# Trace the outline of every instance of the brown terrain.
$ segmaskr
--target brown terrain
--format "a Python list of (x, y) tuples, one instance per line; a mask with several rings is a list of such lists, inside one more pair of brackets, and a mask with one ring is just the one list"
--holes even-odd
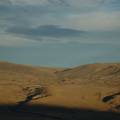
[(22, 65), (5, 62), (0, 62), (0, 118), (7, 120), (11, 119), (16, 120), (57, 120), (98, 120), (120, 120), (120, 63), (115, 63), (93, 64), (83, 65), (78, 67), (72, 68), (55, 68), (39, 67), (35, 67), (28, 65)]

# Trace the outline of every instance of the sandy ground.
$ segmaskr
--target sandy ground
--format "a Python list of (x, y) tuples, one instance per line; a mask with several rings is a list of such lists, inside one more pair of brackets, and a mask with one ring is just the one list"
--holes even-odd
[[(0, 67), (0, 117), (6, 119), (6, 120), (10, 118), (14, 120), (24, 119), (28, 119), (30, 120), (34, 119), (36, 120), (40, 118), (43, 120), (50, 120), (59, 119), (68, 120), (66, 119), (72, 120), (73, 118), (76, 120), (84, 118), (86, 120), (90, 118), (94, 120), (97, 116), (102, 117), (99, 119), (103, 119), (103, 118), (111, 120), (114, 118), (115, 120), (120, 119), (120, 89), (119, 85), (120, 81), (119, 82), (120, 72), (120, 64), (109, 64), (105, 65), (101, 64), (90, 65), (74, 68), (72, 69), (54, 68), (35, 67), (22, 65), (13, 64), (4, 62), (0, 62)], [(36, 87), (37, 89), (42, 86), (47, 90), (45, 93), (39, 91), (42, 96), (36, 94)], [(18, 104), (25, 103), (22, 107)], [(20, 107), (14, 107), (18, 105)], [(91, 82), (89, 81), (91, 77)], [(47, 93), (47, 95), (43, 95)], [(28, 102), (26, 106), (26, 102)], [(112, 113), (105, 113), (110, 112)]]

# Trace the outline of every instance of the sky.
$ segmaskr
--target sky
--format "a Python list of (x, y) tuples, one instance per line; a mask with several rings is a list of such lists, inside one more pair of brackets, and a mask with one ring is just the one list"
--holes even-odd
[(78, 66), (83, 64), (100, 63), (106, 63), (110, 62), (111, 63), (120, 62), (120, 0), (0, 0), (0, 61), (7, 61), (16, 63), (21, 64), (30, 64), (36, 66), (62, 67), (71, 67)]

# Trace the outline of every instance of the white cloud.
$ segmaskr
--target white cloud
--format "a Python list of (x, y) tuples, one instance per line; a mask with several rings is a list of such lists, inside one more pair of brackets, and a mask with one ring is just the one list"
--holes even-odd
[(120, 12), (105, 12), (99, 11), (101, 12), (95, 12), (83, 14), (75, 14), (68, 16), (67, 21), (66, 19), (65, 25), (69, 26), (69, 27), (85, 30), (112, 30), (120, 28)]
[(31, 46), (36, 45), (37, 45), (38, 41), (25, 39), (26, 38), (15, 37), (17, 36), (8, 35), (4, 34), (6, 35), (2, 34), (4, 35), (0, 35), (0, 46), (28, 46), (33, 45)]

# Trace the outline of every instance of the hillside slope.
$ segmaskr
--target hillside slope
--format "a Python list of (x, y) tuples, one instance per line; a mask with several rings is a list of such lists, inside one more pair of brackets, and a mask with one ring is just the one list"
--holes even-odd
[(37, 84), (55, 84), (57, 82), (56, 75), (53, 73), (62, 69), (51, 68), (43, 67), (35, 67), (27, 65), (23, 65), (10, 63), (6, 62), (0, 62), (0, 84), (3, 84), (7, 82), (9, 85), (9, 83), (14, 84), (34, 84), (32, 85)]
[(76, 83), (77, 84), (85, 84), (89, 83), (90, 84), (97, 83), (101, 85), (116, 86), (120, 86), (120, 63), (115, 63), (111, 64), (109, 63), (105, 64), (106, 63), (102, 64), (92, 64), (84, 65), (74, 68), (70, 69), (66, 69), (62, 71), (57, 74), (59, 79), (63, 81), (65, 83), (70, 83), (70, 82), (74, 84)]

